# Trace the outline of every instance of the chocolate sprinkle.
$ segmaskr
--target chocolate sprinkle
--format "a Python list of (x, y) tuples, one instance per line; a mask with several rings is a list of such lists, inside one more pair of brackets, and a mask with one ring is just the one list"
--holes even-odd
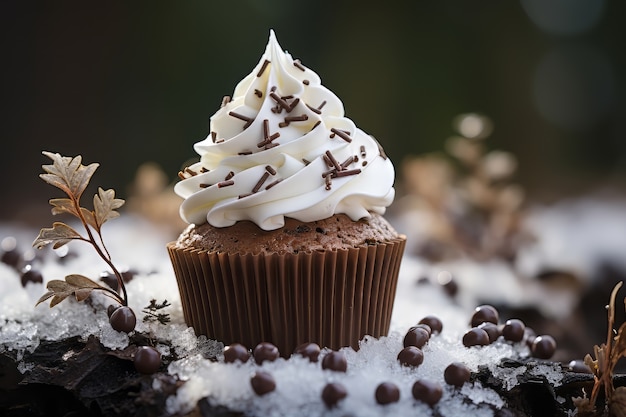
[(224, 179), (226, 181), (231, 179), (235, 174), (233, 171), (230, 171)]
[(366, 157), (366, 153), (365, 146), (363, 145), (360, 146), (360, 151), (361, 157), (365, 158)]
[(305, 85), (309, 85), (310, 83), (310, 81), (305, 79), (304, 81), (303, 79), (302, 83)]
[(238, 155), (248, 155), (252, 154), (252, 151), (241, 151), (243, 152), (239, 152)]
[(218, 188), (226, 187), (229, 186), (234, 185), (234, 181), (232, 180), (227, 180), (229, 181), (224, 181), (217, 183)]
[(302, 160), (305, 165), (309, 165), (310, 163), (310, 161), (304, 158), (302, 158)]
[(335, 134), (345, 141), (347, 142), (351, 142), (352, 140), (352, 139), (348, 134), (341, 130), (334, 128), (329, 129)]
[(231, 97), (227, 95), (225, 96), (224, 96), (221, 103), (221, 107), (225, 107), (230, 101), (231, 103)]
[(245, 129), (250, 126), (250, 125), (254, 119), (238, 113), (232, 111), (228, 113), (230, 114), (229, 115), (238, 119), (245, 121), (244, 129)]
[(213, 141), (215, 143), (217, 137), (217, 133), (215, 131), (211, 131), (212, 142)]
[(359, 168), (356, 169), (339, 171), (334, 174), (335, 177), (342, 177), (354, 175), (361, 173), (361, 169), (357, 169)]
[(355, 155), (350, 157), (349, 157), (343, 162), (340, 165), (343, 171), (343, 169), (344, 169), (351, 164), (358, 161), (358, 157)]
[(269, 165), (268, 164), (265, 168), (267, 172), (268, 172), (272, 175), (275, 175), (276, 174), (276, 170), (272, 167)]
[(327, 150), (325, 153), (325, 154), (328, 158), (332, 164), (332, 167), (339, 171), (342, 169), (341, 167), (335, 158), (330, 151), (331, 150)]
[(321, 124), (321, 120), (318, 120), (311, 129), (311, 131)]
[(207, 168), (203, 167), (201, 167), (200, 172), (203, 173), (209, 172), (209, 170)]
[(303, 114), (299, 116), (289, 116), (285, 117), (284, 122), (279, 123), (279, 127), (284, 127), (289, 126), (290, 123), (293, 122), (305, 121), (308, 120), (308, 116), (305, 114)]
[(270, 97), (282, 108), (289, 112), (292, 110), (290, 105), (284, 100), (280, 97), (274, 92), (270, 92)]
[(321, 114), (321, 111), (320, 110), (313, 107), (307, 104), (305, 105), (312, 111), (317, 114)]
[(251, 193), (248, 193), (244, 194), (238, 196), (239, 199), (247, 197), (253, 194)]
[(179, 179), (183, 180), (187, 178), (186, 177), (182, 171), (179, 171), (178, 174)]
[(305, 69), (302, 65), (300, 61), (301, 60), (294, 60), (293, 65), (297, 68), (304, 72), (305, 70)]
[(203, 188), (207, 188), (211, 186), (211, 184), (202, 183), (198, 185), (200, 186), (198, 187)]
[(269, 184), (265, 187), (265, 190), (267, 190), (273, 187), (282, 181), (284, 180), (282, 179), (278, 179)]
[(257, 97), (261, 98), (263, 94), (262, 93), (260, 90), (256, 89), (255, 88), (254, 93)]
[(184, 171), (190, 175), (193, 176), (197, 175), (197, 173), (188, 167), (186, 167)]
[(264, 172), (262, 176), (252, 190), (253, 193), (256, 193), (260, 189), (263, 184), (267, 179), (269, 177), (270, 173), (266, 171), (267, 172)]
[(324, 177), (325, 181), (325, 189), (327, 190), (331, 190), (331, 177), (332, 176), (328, 175)]
[(257, 72), (257, 77), (261, 77), (263, 73), (267, 67), (270, 62), (270, 61), (266, 59), (263, 63), (258, 73)]

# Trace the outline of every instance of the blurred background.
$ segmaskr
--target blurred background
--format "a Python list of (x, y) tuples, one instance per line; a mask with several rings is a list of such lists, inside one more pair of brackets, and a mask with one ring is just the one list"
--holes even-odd
[(163, 168), (172, 183), (184, 162), (195, 156), (191, 145), (207, 136), (209, 118), (218, 108), (223, 96), (231, 94), (237, 82), (251, 71), (264, 51), (270, 27), (274, 29), (282, 46), (321, 76), (323, 83), (344, 101), (347, 115), (365, 131), (379, 138), (398, 167), (406, 156), (442, 150), (444, 141), (453, 134), (452, 122), (458, 114), (475, 112), (488, 116), (494, 124), (487, 146), (512, 152), (519, 159), (518, 182), (524, 186), (533, 201), (547, 201), (600, 189), (624, 190), (626, 171), (626, 144), (623, 124), (626, 119), (626, 56), (624, 52), (626, 3), (618, 0), (508, 0), (379, 1), (375, 8), (325, 1), (311, 2), (242, 0), (217, 2), (190, 0), (173, 4), (150, 2), (34, 2), (9, 0), (0, 3), (2, 112), (0, 130), (2, 145), (0, 168), (6, 194), (0, 210), (0, 220), (19, 220), (50, 214), (45, 202), (56, 194), (37, 177), (47, 160), (41, 150), (84, 156), (84, 163), (101, 163), (93, 183), (116, 190), (124, 198), (140, 164), (151, 160)]

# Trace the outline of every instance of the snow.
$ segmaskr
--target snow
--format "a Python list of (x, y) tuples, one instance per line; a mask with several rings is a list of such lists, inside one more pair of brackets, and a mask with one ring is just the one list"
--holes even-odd
[[(358, 351), (343, 348), (348, 361), (346, 374), (321, 369), (320, 364), (296, 357), (256, 365), (252, 360), (246, 363), (226, 364), (223, 360), (211, 361), (207, 357), (221, 357), (223, 344), (194, 334), (184, 323), (177, 284), (164, 246), (172, 237), (143, 220), (124, 213), (121, 218), (107, 224), (103, 232), (115, 264), (137, 271), (127, 286), (130, 304), (138, 316), (137, 330), (158, 339), (157, 348), (165, 357), (174, 353), (181, 359), (169, 363), (168, 372), (187, 382), (166, 402), (169, 413), (186, 413), (201, 399), (207, 397), (210, 403), (252, 415), (288, 416), (297, 408), (302, 415), (355, 415), (364, 416), (401, 415), (433, 415), (433, 409), (412, 398), (411, 389), (416, 379), (425, 378), (440, 382), (444, 388), (443, 398), (435, 408), (438, 414), (444, 416), (470, 415), (489, 416), (507, 404), (497, 393), (475, 381), (456, 389), (443, 381), (443, 369), (453, 361), (463, 362), (474, 372), (484, 365), (511, 390), (518, 384), (517, 377), (529, 370), (556, 387), (561, 383), (558, 364), (543, 363), (511, 369), (496, 366), (502, 358), (525, 358), (530, 355), (525, 344), (514, 344), (500, 340), (491, 346), (466, 348), (460, 342), (477, 301), (519, 304), (543, 303), (539, 306), (547, 314), (556, 317), (570, 312), (574, 305), (573, 294), (551, 294), (550, 304), (539, 296), (538, 284), (529, 279), (520, 280), (507, 263), (495, 261), (479, 264), (465, 258), (435, 265), (408, 255), (403, 259), (389, 337), (377, 339), (365, 337)], [(32, 254), (33, 266), (43, 273), (45, 283), (21, 285), (19, 272), (0, 262), (0, 351), (15, 350), (19, 359), (36, 348), (41, 340), (56, 340), (76, 336), (86, 340), (89, 335), (96, 335), (107, 349), (122, 349), (129, 345), (129, 336), (111, 329), (105, 308), (113, 301), (101, 294), (93, 294), (91, 304), (65, 301), (51, 309), (45, 302), (35, 308), (36, 300), (46, 291), (45, 284), (52, 279), (61, 279), (69, 273), (79, 273), (96, 279), (106, 266), (88, 245), (81, 242), (68, 244), (69, 254), (46, 252), (40, 260)], [(547, 266), (590, 272), (599, 257), (622, 259), (614, 248), (626, 248), (626, 230), (613, 225), (626, 225), (625, 204), (619, 202), (599, 207), (584, 200), (564, 205), (534, 209), (529, 225), (538, 238), (538, 243), (520, 255), (519, 268), (528, 272)], [(406, 331), (423, 317), (431, 314), (439, 317), (444, 325), (442, 333), (433, 336), (424, 348), (424, 363), (416, 369), (401, 366), (396, 358)], [(0, 238), (13, 237), (14, 241), (4, 239), (1, 247), (5, 250), (14, 244), (25, 253), (37, 232), (27, 228), (0, 224)], [(141, 310), (152, 300), (168, 300), (172, 305), (164, 310), (171, 315), (171, 324), (143, 323)], [(260, 398), (252, 390), (248, 380), (259, 368), (268, 371), (276, 380), (276, 390)], [(328, 382), (339, 382), (348, 388), (348, 396), (330, 411), (320, 400), (320, 393)], [(376, 403), (374, 392), (380, 382), (392, 382), (400, 388), (400, 401), (384, 406)], [(433, 282), (448, 274), (460, 285), (456, 303), (437, 285), (417, 285), (418, 278), (424, 277)], [(34, 365), (22, 360), (18, 365), (21, 372), (27, 372)]]

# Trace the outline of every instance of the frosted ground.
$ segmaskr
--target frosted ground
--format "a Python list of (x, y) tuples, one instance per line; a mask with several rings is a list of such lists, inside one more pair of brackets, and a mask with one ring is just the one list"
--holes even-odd
[[(365, 338), (359, 351), (343, 349), (348, 360), (348, 371), (344, 373), (322, 370), (320, 365), (297, 357), (256, 365), (252, 360), (245, 364), (227, 364), (222, 361), (208, 361), (205, 357), (221, 355), (223, 345), (197, 336), (184, 323), (175, 279), (165, 248), (168, 236), (153, 225), (123, 212), (121, 218), (106, 224), (104, 236), (114, 261), (118, 266), (136, 271), (135, 278), (127, 284), (130, 305), (138, 315), (137, 331), (148, 333), (164, 342), (156, 346), (165, 356), (175, 353), (179, 359), (170, 363), (166, 371), (187, 382), (167, 401), (169, 413), (187, 413), (200, 398), (208, 397), (211, 404), (254, 415), (287, 416), (298, 410), (301, 415), (353, 415), (366, 416), (395, 415), (432, 415), (432, 409), (412, 398), (411, 388), (416, 379), (425, 378), (441, 382), (445, 393), (436, 408), (440, 416), (491, 415), (506, 403), (495, 391), (475, 383), (467, 383), (460, 389), (445, 385), (442, 370), (453, 361), (463, 362), (474, 372), (483, 364), (499, 375), (509, 390), (517, 383), (517, 375), (526, 371), (526, 367), (504, 373), (496, 366), (501, 358), (523, 358), (529, 355), (526, 345), (501, 342), (482, 348), (464, 348), (461, 339), (478, 299), (535, 306), (548, 317), (556, 318), (572, 310), (576, 295), (568, 292), (548, 294), (535, 282), (517, 278), (506, 264), (494, 261), (484, 264), (463, 260), (442, 264), (429, 264), (418, 258), (406, 256), (402, 264), (390, 335), (379, 340)], [(598, 205), (584, 199), (545, 208), (536, 208), (527, 223), (538, 238), (537, 243), (520, 254), (517, 267), (528, 276), (544, 267), (561, 268), (589, 276), (600, 256), (626, 266), (623, 250), (626, 245), (626, 205), (622, 200)], [(15, 350), (19, 358), (35, 349), (41, 340), (59, 340), (67, 337), (96, 335), (105, 347), (123, 350), (129, 343), (128, 335), (110, 329), (105, 307), (112, 301), (100, 295), (93, 296), (93, 305), (65, 301), (51, 310), (45, 303), (34, 308), (36, 301), (45, 291), (45, 284), (29, 284), (23, 289), (18, 272), (0, 263), (0, 351)], [(70, 255), (59, 262), (59, 254), (49, 251), (33, 265), (43, 273), (44, 281), (59, 279), (72, 272), (96, 278), (106, 267), (87, 244), (76, 242), (69, 245)], [(424, 349), (424, 363), (416, 369), (401, 367), (396, 358), (406, 330), (427, 314), (434, 314), (443, 320), (444, 327), (441, 335), (434, 335)], [(168, 300), (172, 305), (166, 309), (173, 321), (168, 325), (142, 323), (141, 311), (151, 300)], [(320, 400), (320, 393), (327, 382), (340, 382), (348, 388), (348, 396), (335, 408), (329, 411)], [(276, 390), (262, 397), (255, 395), (248, 382), (251, 375), (260, 368), (270, 372), (276, 380)], [(38, 231), (0, 223), (0, 238), (14, 236), (21, 251), (27, 251)], [(436, 285), (416, 285), (417, 278), (445, 279), (450, 273), (459, 285), (459, 295), (455, 303)], [(376, 404), (374, 392), (380, 382), (394, 382), (400, 389), (400, 401), (384, 406)], [(560, 383), (559, 366), (547, 363), (535, 369), (557, 387)], [(26, 373), (34, 365), (21, 359), (19, 370)]]

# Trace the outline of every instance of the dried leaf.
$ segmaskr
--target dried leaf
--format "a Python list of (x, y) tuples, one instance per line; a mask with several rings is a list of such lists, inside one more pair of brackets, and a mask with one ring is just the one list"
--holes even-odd
[(86, 188), (92, 176), (100, 164), (95, 163), (85, 166), (81, 164), (82, 158), (80, 155), (73, 158), (69, 157), (64, 157), (57, 153), (45, 152), (42, 153), (53, 161), (53, 165), (43, 165), (42, 167), (46, 173), (39, 176), (48, 183), (62, 190), (71, 198), (78, 200)]
[(33, 247), (40, 249), (54, 242), (53, 248), (56, 249), (75, 239), (83, 239), (79, 233), (71, 227), (64, 223), (60, 222), (54, 222), (52, 228), (44, 228), (40, 230), (39, 234), (33, 243)]
[(71, 215), (77, 216), (77, 212), (74, 204), (72, 200), (67, 198), (60, 198), (56, 199), (52, 199), (48, 202), (53, 206), (52, 210), (52, 214), (55, 215), (66, 213), (73, 214)]
[(50, 308), (51, 308), (55, 306), (67, 298), (70, 294), (67, 294), (64, 293), (60, 294), (55, 294), (52, 299), (50, 303)]
[(95, 229), (97, 229), (97, 225), (94, 212), (85, 208), (81, 207), (81, 209), (80, 207), (81, 213), (87, 224)]
[(55, 293), (53, 291), (49, 291), (40, 297), (35, 306), (36, 306), (54, 296)]
[(76, 274), (72, 274), (67, 276), (66, 276), (65, 280), (69, 285), (80, 288), (89, 288), (93, 289), (98, 288), (102, 288), (102, 286), (90, 279), (82, 275)]
[(52, 297), (49, 307), (53, 307), (72, 295), (74, 295), (77, 301), (83, 301), (88, 298), (93, 290), (98, 289), (106, 290), (106, 289), (94, 281), (84, 276), (76, 274), (65, 276), (65, 281), (61, 280), (51, 280), (47, 285), (49, 292), (45, 294), (38, 300), (37, 305), (42, 302)]
[(124, 199), (115, 199), (115, 192), (113, 189), (103, 190), (102, 188), (98, 188), (98, 194), (95, 194), (93, 204), (94, 204), (95, 220), (96, 224), (100, 227), (108, 220), (119, 216), (119, 213), (114, 210), (120, 208), (124, 203)]

